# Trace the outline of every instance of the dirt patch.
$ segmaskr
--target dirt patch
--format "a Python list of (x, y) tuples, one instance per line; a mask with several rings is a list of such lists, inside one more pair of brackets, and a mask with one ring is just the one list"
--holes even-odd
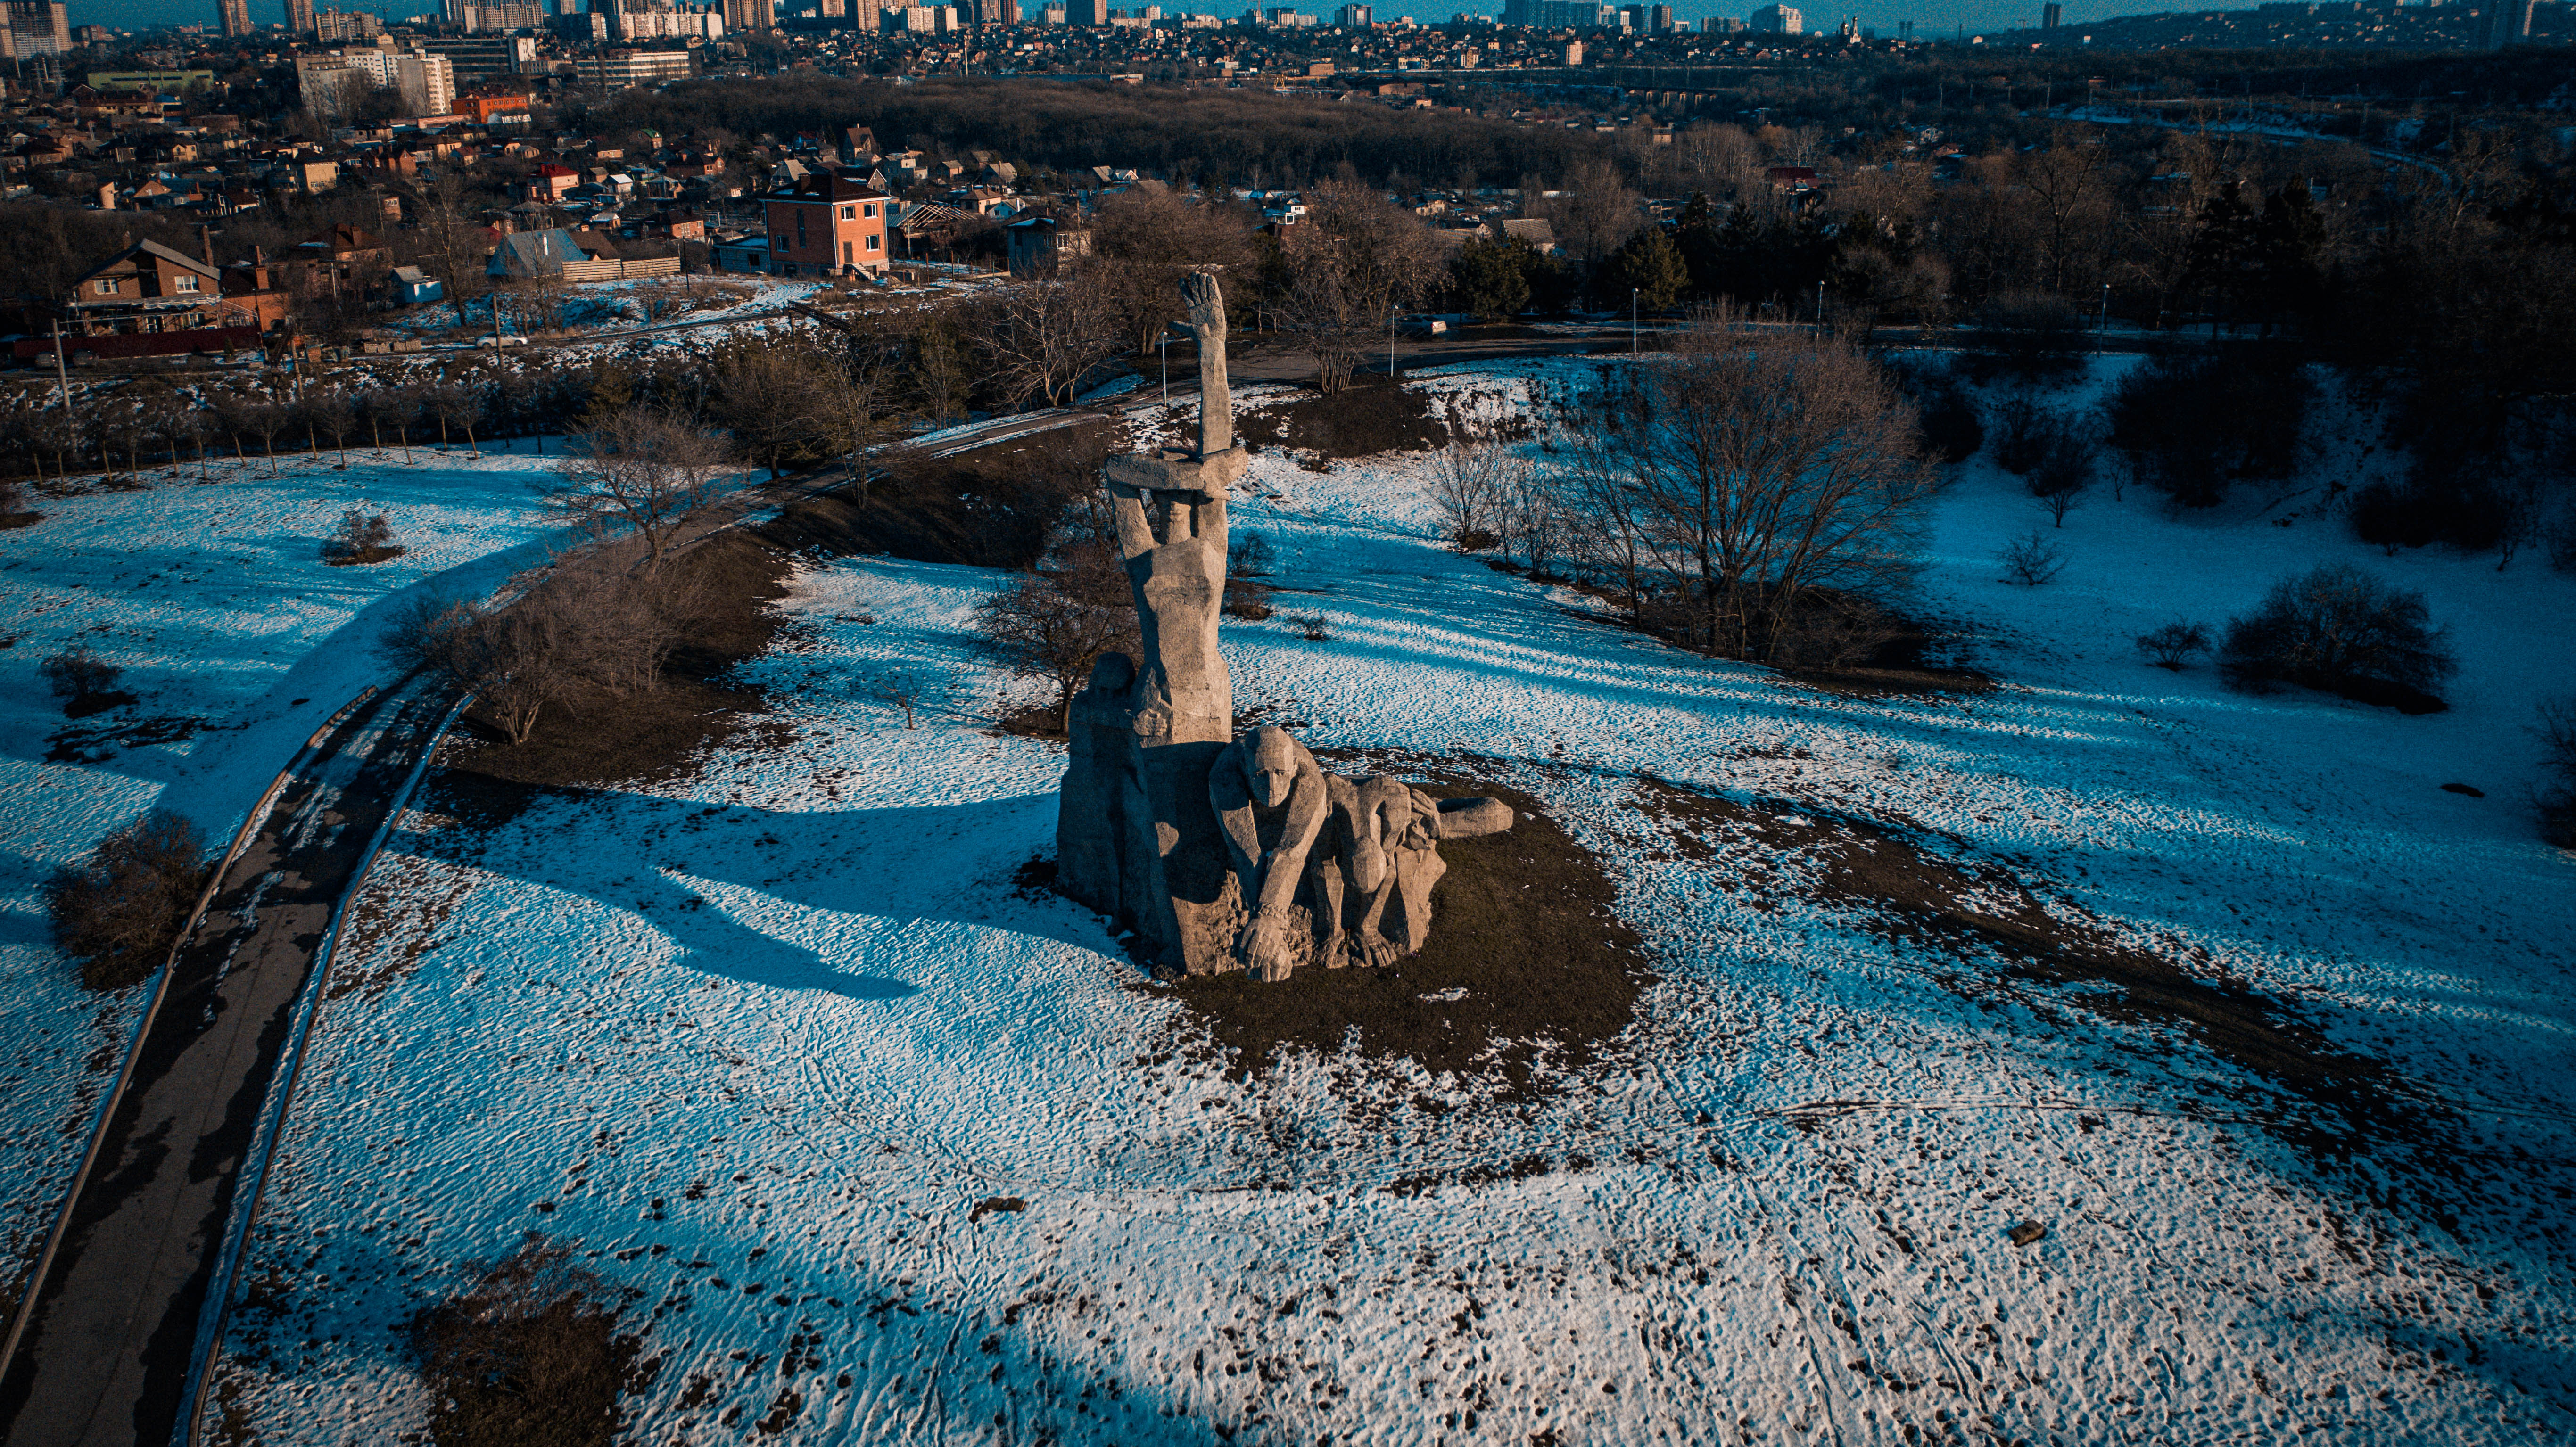
[(45, 514), (37, 511), (16, 511), (12, 512), (0, 512), (0, 531), (21, 529), (32, 526), (41, 521)]
[(783, 621), (769, 607), (781, 596), (792, 555), (762, 529), (729, 530), (677, 554), (667, 565), (680, 583), (701, 586), (706, 607), (665, 664), (658, 687), (619, 694), (588, 690), (547, 706), (527, 741), (513, 746), (499, 730), (470, 713), (458, 724), (461, 746), (441, 749), (442, 770), (532, 785), (587, 785), (672, 779), (687, 771), (704, 752), (759, 716), (766, 707), (758, 691), (731, 682), (730, 670), (767, 649)]
[[(1786, 651), (1803, 655), (1806, 661), (1766, 664), (1780, 680), (1843, 696), (1863, 698), (1975, 695), (1994, 691), (1997, 681), (1978, 670), (1931, 662), (1952, 641), (1939, 627), (1871, 603), (1857, 608), (1828, 590), (1818, 589)], [(1625, 594), (1603, 583), (1540, 573), (1505, 559), (1486, 559), (1490, 568), (1573, 590), (1604, 605), (1602, 610), (1568, 609), (1575, 617), (1647, 634), (1686, 651), (1703, 652), (1708, 632), (1700, 609), (1668, 594), (1652, 598), (1632, 610)]]
[(2422, 1131), (2423, 1113), (2399, 1097), (2403, 1082), (2382, 1062), (2340, 1050), (2285, 1005), (2219, 970), (2203, 951), (2169, 939), (2156, 950), (2121, 941), (2109, 923), (2062, 899), (2043, 898), (2021, 872), (2001, 862), (1972, 859), (1958, 840), (1782, 801), (1718, 799), (1647, 778), (1639, 784), (1639, 807), (1669, 831), (1678, 854), (1725, 866), (1726, 884), (1764, 910), (1804, 901), (1863, 913), (1878, 932), (1936, 960), (1932, 974), (1944, 987), (1971, 999), (2005, 997), (2046, 1015), (2053, 1002), (2070, 1001), (2112, 1021), (2180, 1032), (2208, 1050), (2327, 1112), (2293, 1119), (2275, 1108), (2260, 1113), (2273, 1132), (2307, 1150), (2341, 1154)]
[(324, 557), (325, 565), (337, 567), (373, 565), (406, 555), (407, 549), (400, 546), (375, 546)]
[(524, 1447), (538, 1442), (554, 1447), (608, 1446), (620, 1435), (623, 1397), (649, 1381), (649, 1369), (639, 1365), (640, 1340), (619, 1330), (622, 1299), (591, 1272), (573, 1266), (568, 1249), (549, 1246), (532, 1234), (525, 1248), (487, 1271), (471, 1292), (420, 1314), (413, 1324), (414, 1343), (431, 1403), (427, 1438), (437, 1447)]
[[(198, 717), (167, 715), (61, 729), (48, 738), (48, 761), (95, 765), (109, 760), (126, 749), (185, 741), (209, 726)], [(137, 702), (130, 694), (90, 695), (90, 699), (106, 698), (111, 701), (71, 716), (80, 717)]]
[(666, 565), (680, 584), (699, 589), (707, 604), (651, 691), (581, 693), (546, 708), (527, 742), (511, 746), (497, 729), (470, 715), (460, 723), (461, 747), (442, 748), (439, 763), (446, 787), (489, 823), (506, 819), (534, 795), (523, 789), (477, 788), (474, 778), (531, 787), (591, 787), (631, 781), (658, 782), (684, 775), (707, 752), (759, 723), (767, 708), (761, 694), (732, 680), (732, 669), (770, 649), (785, 621), (771, 609), (797, 556), (888, 554), (924, 561), (1025, 567), (1074, 495), (1066, 480), (1089, 477), (1108, 433), (1103, 422), (1017, 440), (930, 464), (874, 487), (866, 500), (837, 492), (800, 499), (756, 526), (727, 530), (680, 551)]
[(1640, 937), (1615, 916), (1616, 888), (1604, 866), (1524, 793), (1464, 779), (1443, 777), (1425, 785), (1442, 796), (1485, 794), (1506, 800), (1523, 816), (1508, 833), (1441, 844), (1448, 871), (1433, 891), (1433, 927), (1426, 949), (1388, 968), (1307, 969), (1280, 983), (1251, 982), (1238, 974), (1192, 977), (1176, 985), (1178, 995), (1243, 1076), (1264, 1073), (1285, 1050), (1334, 1055), (1347, 1043), (1380, 1062), (1410, 1059), (1429, 1071), (1497, 1077), (1512, 1094), (1538, 1089), (1542, 1064), (1550, 1073), (1578, 1071), (1598, 1060), (1634, 1019), (1637, 1000), (1651, 977)]
[(865, 498), (843, 492), (801, 503), (766, 529), (788, 546), (821, 546), (838, 553), (882, 554), (909, 560), (1018, 570), (1034, 566), (1060, 522), (1096, 484), (1098, 469), (1113, 440), (1113, 428), (1105, 418), (1015, 439), (944, 459), (892, 455), (883, 464), (888, 475), (871, 485)]
[(1273, 443), (1328, 458), (1358, 458), (1394, 451), (1419, 451), (1445, 447), (1450, 439), (1448, 427), (1427, 393), (1380, 379), (1357, 379), (1339, 395), (1306, 397), (1267, 405), (1237, 419), (1237, 433), (1248, 441)]

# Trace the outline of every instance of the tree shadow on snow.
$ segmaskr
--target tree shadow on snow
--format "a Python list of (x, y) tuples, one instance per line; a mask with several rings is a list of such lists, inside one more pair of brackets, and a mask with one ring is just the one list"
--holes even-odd
[[(961, 926), (1038, 936), (1088, 950), (1116, 952), (1105, 930), (1069, 905), (1017, 894), (1010, 873), (1052, 825), (1053, 794), (966, 804), (844, 810), (786, 811), (595, 789), (523, 784), (457, 768), (435, 770), (418, 807), (455, 817), (470, 831), (470, 844), (414, 835), (409, 847), (639, 914), (679, 946), (689, 967), (763, 987), (827, 992), (855, 1000), (889, 1000), (919, 993), (921, 982), (850, 972), (826, 959), (823, 948), (845, 931), (867, 930), (862, 957), (937, 939)], [(701, 881), (751, 895), (712, 899), (692, 885)], [(823, 928), (802, 910), (851, 918)], [(787, 906), (775, 919), (763, 919), (764, 900)]]

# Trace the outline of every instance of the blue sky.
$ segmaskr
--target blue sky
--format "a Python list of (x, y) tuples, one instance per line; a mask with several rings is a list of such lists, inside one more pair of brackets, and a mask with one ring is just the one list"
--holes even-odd
[[(1846, 14), (1857, 15), (1861, 24), (1892, 35), (1901, 20), (1913, 19), (1920, 35), (1951, 32), (1964, 23), (1971, 31), (2037, 24), (2041, 0), (1946, 0), (1943, 4), (1917, 6), (1895, 0), (1860, 3), (1844, 0), (1844, 5), (1804, 9), (1808, 29), (1830, 29)], [(174, 23), (215, 24), (216, 0), (70, 0), (70, 22), (128, 28)], [(1501, 0), (1393, 0), (1380, 6), (1388, 14), (1410, 14), (1427, 22), (1469, 9), (1497, 15)], [(2170, 0), (2067, 0), (2068, 23), (2112, 15), (2179, 8)], [(433, 10), (433, 0), (316, 0), (318, 8), (371, 9), (399, 17)], [(1756, 5), (1752, 0), (1738, 7), (1705, 3), (1677, 5), (1677, 13), (1693, 21), (1711, 14), (1747, 15)], [(250, 13), (257, 24), (283, 23), (284, 0), (252, 0)], [(1165, 8), (1238, 15), (1245, 6), (1224, 2), (1171, 4)], [(1302, 9), (1327, 12), (1341, 0), (1296, 0)], [(1112, 0), (1112, 8), (1129, 8), (1151, 0)]]

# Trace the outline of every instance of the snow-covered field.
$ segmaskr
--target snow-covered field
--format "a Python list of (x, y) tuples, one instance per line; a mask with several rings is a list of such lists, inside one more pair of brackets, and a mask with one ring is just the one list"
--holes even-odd
[[(96, 1094), (115, 1073), (147, 988), (104, 997), (84, 993), (48, 938), (39, 891), (43, 879), (152, 806), (190, 816), (213, 842), (225, 841), (305, 737), (382, 673), (369, 651), (387, 605), (411, 588), (479, 595), (543, 556), (548, 525), (529, 486), (544, 465), (524, 439), (513, 453), (353, 452), (344, 472), (336, 454), (283, 459), (278, 477), (256, 462), (150, 472), (142, 489), (34, 498), (44, 520), (0, 537), (0, 815), (0, 1151), (0, 1256), (15, 1258), (45, 1227), (83, 1147)], [(77, 645), (118, 667), (133, 704), (71, 720), (38, 673), (44, 658)], [(327, 567), (318, 548), (351, 507), (386, 515), (406, 554), (373, 566)]]
[[(1436, 547), (1418, 457), (1310, 469), (1270, 453), (1234, 519), (1278, 547), (1282, 583), (1320, 588), (1331, 641), (1229, 619), (1237, 706), (1277, 705), (1309, 744), (1435, 754), (1529, 792), (1606, 861), (1664, 973), (1610, 1061), (1527, 1102), (1380, 1062), (1304, 1059), (1243, 1084), (1212, 1067), (1172, 992), (1139, 980), (1093, 916), (1014, 886), (1014, 870), (1051, 847), (1058, 749), (981, 726), (1003, 684), (975, 660), (967, 613), (999, 580), (967, 569), (842, 559), (798, 576), (787, 643), (749, 669), (781, 701), (794, 737), (725, 751), (680, 785), (542, 795), (496, 827), (458, 817), (434, 787), (387, 847), (314, 1040), (225, 1347), (234, 1400), (263, 1442), (391, 1440), (425, 1419), (405, 1323), (540, 1230), (620, 1289), (654, 1374), (629, 1411), (635, 1440), (854, 1442), (2534, 1442), (2576, 1438), (2576, 1260), (2567, 1241), (2576, 865), (2532, 837), (2530, 699), (2576, 688), (2576, 582), (2522, 564), (2368, 551), (2294, 501), (2181, 520), (2102, 494), (2066, 522), (2067, 572), (2036, 591), (2000, 582), (1995, 548), (2043, 519), (2012, 481), (1974, 463), (1939, 505), (1922, 598), (2003, 685), (1978, 696), (1860, 698), (1697, 660), (1578, 616), (1577, 601)], [(1861, 907), (1739, 888), (1770, 859), (1752, 832), (1678, 841), (1673, 786), (1767, 806), (1783, 835), (1833, 816), (1911, 827), (1927, 849), (2014, 877), (2050, 914), (2246, 983), (2336, 1051), (2378, 1062), (2405, 1133), (2353, 1128), (2329, 1091), (2293, 1089), (2200, 1032), (2091, 985), (2035, 985), (1880, 927)], [(2413, 718), (2305, 693), (2251, 698), (2141, 664), (2128, 640), (2177, 614), (2218, 621), (2317, 559), (2350, 559), (2426, 593), (2465, 659), (2449, 713)], [(869, 684), (894, 667), (959, 680), (911, 730)]]

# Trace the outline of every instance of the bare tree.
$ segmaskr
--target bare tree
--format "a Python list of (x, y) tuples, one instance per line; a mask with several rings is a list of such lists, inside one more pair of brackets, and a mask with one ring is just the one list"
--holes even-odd
[(1333, 182), (1311, 192), (1306, 222), (1290, 230), (1282, 243), (1287, 285), (1275, 304), (1282, 327), (1317, 358), (1317, 389), (1329, 395), (1344, 390), (1361, 359), (1387, 335), (1399, 309), (1416, 304), (1445, 272), (1445, 257), (1419, 218), (1355, 183)]
[(1100, 198), (1093, 216), (1093, 253), (1102, 266), (1123, 331), (1138, 354), (1150, 353), (1167, 328), (1184, 316), (1176, 283), (1181, 272), (1199, 267), (1246, 268), (1253, 256), (1247, 218), (1231, 207), (1193, 201), (1174, 192), (1138, 189), (1108, 193)]
[(586, 432), (567, 439), (567, 456), (555, 467), (555, 480), (543, 489), (547, 504), (598, 534), (621, 522), (644, 541), (650, 570), (658, 570), (673, 539), (689, 514), (708, 501), (725, 453), (710, 434), (677, 418), (644, 408), (629, 408)]
[(349, 465), (346, 445), (347, 435), (358, 424), (357, 403), (349, 394), (337, 388), (325, 388), (308, 394), (301, 406), (308, 427), (330, 435), (340, 456), (339, 469), (344, 471)]
[(495, 238), (474, 214), (462, 178), (452, 173), (441, 173), (414, 202), (416, 225), (408, 234), (414, 246), (414, 261), (439, 282), (461, 328), (467, 324), (469, 302), (489, 290), (485, 269)]
[(1025, 405), (1034, 398), (1050, 408), (1070, 401), (1084, 382), (1121, 349), (1123, 329), (1107, 266), (1076, 265), (1050, 277), (1025, 279), (1003, 287), (973, 314), (972, 324), (979, 350), (990, 362), (987, 377), (995, 389), (1015, 403)]
[(539, 586), (506, 607), (421, 597), (399, 611), (379, 648), (399, 668), (425, 668), (465, 696), (515, 744), (528, 740), (545, 705), (562, 697), (571, 680), (565, 623), (558, 596)]
[(419, 389), (414, 395), (423, 414), (438, 427), (440, 450), (447, 450), (451, 426), (466, 433), (470, 454), (479, 455), (473, 440), (473, 425), (480, 418), (480, 400), (469, 386), (442, 379), (435, 384)]
[(984, 600), (975, 610), (977, 628), (997, 660), (1016, 676), (1044, 679), (1054, 691), (1053, 705), (1061, 728), (1070, 733), (1070, 706), (1100, 659), (1113, 650), (1141, 654), (1135, 615), (1110, 589), (1124, 590), (1124, 572), (1101, 557), (1089, 556), (1067, 575), (1031, 574)]
[(359, 404), (366, 417), (373, 445), (381, 449), (381, 432), (388, 423), (396, 430), (398, 443), (404, 451), (406, 464), (410, 461), (407, 424), (420, 410), (419, 398), (411, 388), (397, 385), (374, 387), (360, 395)]
[(789, 459), (839, 455), (849, 449), (846, 440), (851, 425), (849, 379), (837, 360), (807, 342), (784, 344), (768, 338), (745, 338), (719, 347), (713, 361), (714, 385), (708, 397), (711, 416), (732, 432), (746, 454), (765, 463), (773, 480), (780, 476)]
[(2035, 530), (2010, 540), (1995, 555), (2005, 571), (2007, 581), (2034, 587), (2050, 582), (2066, 566), (2063, 549), (2047, 540), (2044, 535)]
[(1515, 492), (1519, 474), (1529, 470), (1508, 445), (1482, 431), (1455, 432), (1448, 446), (1433, 459), (1430, 495), (1440, 514), (1443, 530), (1451, 546), (1462, 552), (1478, 551), (1500, 542), (1505, 507)]
[(1697, 315), (1676, 341), (1676, 357), (1608, 379), (1604, 394), (1570, 410), (1577, 471), (1595, 478), (1629, 477), (1661, 551), (1691, 573), (1702, 611), (1701, 641), (1710, 652), (1765, 659), (1774, 656), (1807, 592), (1823, 589), (1866, 595), (1898, 587), (1910, 565), (1922, 505), (1938, 487), (1938, 477), (1920, 453), (1912, 409), (1873, 362), (1838, 337), (1772, 334), (1754, 341), (1731, 310), (1712, 309)]

